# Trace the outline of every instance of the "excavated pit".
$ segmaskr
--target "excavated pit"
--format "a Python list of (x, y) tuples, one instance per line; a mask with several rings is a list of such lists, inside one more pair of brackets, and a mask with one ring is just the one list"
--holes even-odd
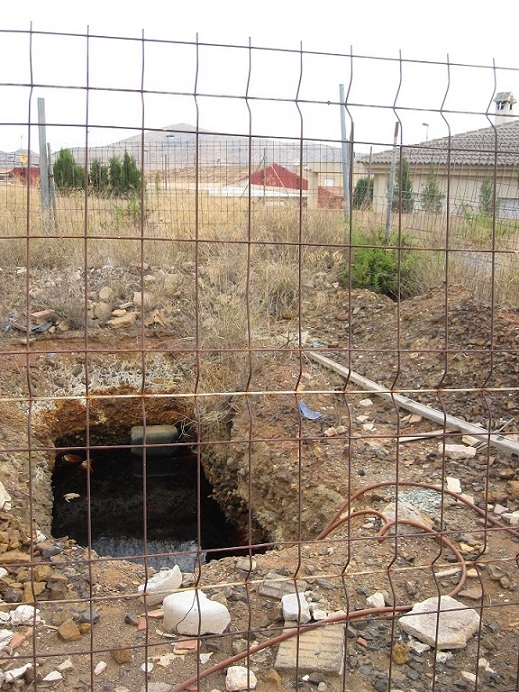
[[(198, 525), (200, 525), (200, 545), (206, 560), (234, 553), (241, 540), (237, 529), (230, 524), (216, 501), (211, 497), (212, 489), (201, 467), (199, 472), (196, 454), (191, 453), (189, 447), (180, 448), (175, 455), (163, 461), (169, 463), (170, 470), (154, 476), (153, 468), (145, 477), (135, 471), (135, 461), (128, 448), (115, 448), (92, 450), (88, 470), (80, 463), (61, 465), (58, 458), (52, 476), (53, 503), (52, 534), (57, 537), (66, 535), (86, 547), (89, 541), (89, 526), (92, 547), (99, 555), (141, 560), (145, 552), (154, 556), (149, 562), (158, 568), (178, 564), (185, 571), (193, 570), (198, 543)], [(67, 456), (87, 457), (83, 451), (73, 448)], [(56, 440), (56, 447), (64, 448), (64, 440)]]
[[(211, 484), (219, 481), (213, 476), (209, 482), (204, 469), (212, 462), (211, 444), (198, 442), (192, 409), (184, 403), (168, 398), (158, 398), (146, 403), (145, 426), (176, 425), (182, 432), (177, 443), (168, 448), (168, 453), (156, 458), (151, 448), (143, 457), (135, 454), (130, 443), (132, 427), (143, 424), (142, 400), (104, 397), (92, 401), (87, 414), (85, 405), (78, 400), (66, 402), (45, 416), (47, 444), (55, 450), (50, 456), (49, 463), (52, 504), (51, 534), (56, 538), (67, 536), (84, 546), (91, 545), (98, 555), (143, 562), (146, 554), (148, 564), (160, 568), (178, 564), (183, 571), (192, 571), (201, 555), (202, 561), (242, 554), (249, 541), (246, 513), (227, 504), (224, 510), (217, 500), (219, 491)], [(220, 436), (218, 455), (224, 453), (225, 426), (218, 425), (210, 434)], [(220, 479), (222, 488), (230, 488), (231, 479)]]

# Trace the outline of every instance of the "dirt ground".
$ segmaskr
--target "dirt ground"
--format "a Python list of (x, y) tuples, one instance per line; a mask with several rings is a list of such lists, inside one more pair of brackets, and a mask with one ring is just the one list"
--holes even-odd
[[(444, 445), (462, 444), (462, 435), (377, 397), (312, 360), (308, 352), (317, 352), (387, 388), (405, 392), (409, 398), (519, 442), (519, 310), (490, 310), (457, 285), (397, 304), (367, 291), (346, 291), (320, 277), (306, 293), (300, 305), (277, 322), (250, 358), (247, 380), (238, 391), (200, 401), (188, 396), (195, 372), (187, 318), (183, 327), (153, 323), (143, 329), (140, 322), (119, 331), (100, 325), (86, 337), (75, 330), (35, 333), (28, 345), (12, 325), (24, 312), (0, 317), (5, 330), (0, 345), (0, 478), (12, 501), (0, 514), (0, 562), (7, 572), (0, 580), (4, 614), (22, 603), (36, 603), (40, 619), (7, 626), (20, 637), (4, 648), (0, 664), (4, 674), (28, 662), (33, 667), (14, 682), (4, 682), (2, 689), (25, 689), (166, 690), (186, 683), (188, 689), (223, 690), (230, 656), (255, 672), (259, 690), (300, 689), (311, 690), (410, 690), (517, 689), (519, 642), (518, 529), (510, 525), (519, 506), (518, 456), (484, 443), (471, 457), (456, 459), (445, 454)], [(223, 634), (193, 638), (191, 648), (178, 635), (162, 632), (162, 621), (136, 592), (153, 570), (137, 562), (98, 557), (65, 536), (51, 536), (53, 446), (57, 438), (85, 434), (84, 393), (89, 379), (91, 444), (121, 443), (122, 428), (141, 416), (141, 392), (149, 395), (148, 424), (165, 422), (171, 414), (191, 422), (198, 433), (198, 456), (220, 506), (258, 546), (243, 555), (200, 564), (190, 579), (230, 610), (231, 624)], [(344, 611), (353, 615), (345, 631), (344, 669), (339, 676), (297, 666), (291, 671), (277, 666), (278, 636), (287, 631), (278, 596), (261, 594), (264, 579), (273, 573), (286, 584), (302, 583), (313, 605), (328, 616)], [(452, 593), (481, 616), (479, 631), (449, 657), (437, 657), (434, 648), (419, 653), (399, 627), (397, 610), (436, 595)], [(436, 534), (399, 524), (398, 535), (380, 539), (381, 513), (394, 500), (411, 505)], [(321, 536), (335, 515), (355, 493), (351, 511), (360, 513)], [(465, 502), (438, 490), (447, 486), (447, 478), (458, 479)], [(366, 614), (368, 597), (381, 591), (385, 607)], [(402, 643), (404, 654), (400, 659), (392, 647)], [(301, 414), (301, 403), (319, 415)], [(469, 573), (462, 579), (460, 556)], [(94, 397), (111, 394), (106, 404)], [(62, 678), (44, 680), (58, 670)]]

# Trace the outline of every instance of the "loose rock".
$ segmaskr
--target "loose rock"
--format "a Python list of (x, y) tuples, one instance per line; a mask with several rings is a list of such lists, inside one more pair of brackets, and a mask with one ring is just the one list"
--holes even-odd
[[(478, 630), (480, 618), (477, 612), (473, 609), (466, 608), (463, 604), (449, 596), (441, 596), (440, 599), (433, 597), (414, 605), (411, 611), (399, 619), (399, 626), (403, 631), (432, 646), (442, 650), (464, 648), (469, 638)], [(439, 618), (437, 617), (438, 609), (440, 610)]]
[(475, 457), (477, 451), (475, 448), (457, 444), (445, 444), (439, 443), (437, 450), (439, 455), (443, 455), (444, 451), (446, 457), (450, 459), (457, 460), (467, 459)]
[(111, 651), (112, 658), (120, 665), (131, 662), (132, 658), (132, 653), (131, 649), (123, 648), (119, 648)]
[(76, 623), (71, 619), (67, 619), (59, 626), (58, 630), (58, 634), (59, 638), (66, 642), (77, 641), (81, 639), (81, 633)]
[(230, 666), (227, 672), (226, 679), (226, 688), (227, 692), (236, 692), (243, 690), (254, 689), (257, 684), (257, 679), (254, 673), (249, 669), (243, 666)]
[(309, 622), (311, 618), (309, 604), (304, 595), (305, 594), (297, 594), (288, 594), (282, 597), (283, 618), (287, 621), (296, 622), (303, 624)]

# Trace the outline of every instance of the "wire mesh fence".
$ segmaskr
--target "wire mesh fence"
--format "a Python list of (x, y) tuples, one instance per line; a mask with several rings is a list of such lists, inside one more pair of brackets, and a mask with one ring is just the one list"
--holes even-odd
[(514, 113), (515, 67), (442, 62), (240, 45), (27, 31), (1, 31), (6, 53), (17, 57), (0, 65), (3, 112), (0, 130), (1, 367), (0, 486), (1, 687), (124, 690), (240, 689), (401, 690), (517, 689), (519, 663), (518, 552), (519, 493), (518, 312), (519, 125)]

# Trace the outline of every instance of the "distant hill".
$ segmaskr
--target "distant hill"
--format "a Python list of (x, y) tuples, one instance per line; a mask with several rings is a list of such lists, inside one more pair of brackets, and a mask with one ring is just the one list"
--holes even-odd
[[(264, 160), (266, 164), (277, 163), (287, 166), (300, 166), (301, 148), (299, 140), (264, 138), (221, 134), (199, 129), (198, 134), (194, 126), (184, 123), (180, 123), (153, 130), (145, 130), (143, 139), (141, 133), (103, 147), (94, 147), (89, 150), (89, 160), (96, 158), (105, 163), (114, 155), (122, 157), (127, 150), (140, 166), (142, 153), (144, 149), (144, 167), (149, 170), (160, 170), (194, 166), (197, 161), (200, 166), (210, 166), (227, 165), (248, 167), (250, 158), (252, 167), (256, 167)], [(315, 162), (341, 162), (341, 148), (304, 139), (302, 149), (303, 165)], [(71, 150), (79, 164), (85, 162), (85, 148), (75, 148)]]

